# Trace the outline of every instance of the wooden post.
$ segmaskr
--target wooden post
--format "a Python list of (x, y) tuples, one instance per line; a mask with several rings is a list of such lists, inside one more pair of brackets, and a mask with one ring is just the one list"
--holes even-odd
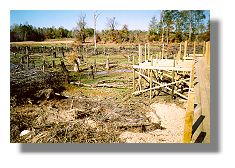
[(142, 62), (141, 57), (142, 54), (141, 51), (142, 50), (140, 44), (139, 45), (139, 64)]
[(164, 42), (162, 45), (162, 60), (164, 57)]
[(148, 42), (148, 59), (150, 59), (150, 46)]
[(35, 68), (35, 61), (33, 59), (32, 64), (33, 68)]
[(21, 63), (24, 64), (24, 55), (22, 55), (21, 58)]
[(130, 60), (130, 55), (128, 55), (127, 58), (129, 60), (127, 60), (129, 64)]
[(145, 54), (144, 52), (145, 58), (145, 62), (147, 59), (147, 44), (145, 44)]
[(98, 72), (97, 71), (96, 64), (96, 59), (95, 57), (94, 64), (94, 73)]
[(182, 44), (180, 42), (180, 48), (179, 52), (180, 50), (180, 54), (181, 56), (182, 48)]
[(167, 41), (167, 50), (165, 55), (166, 57), (167, 60), (168, 58), (168, 53), (169, 47), (169, 43)]
[(190, 89), (193, 88), (194, 88), (194, 72), (195, 74), (194, 66), (194, 62), (192, 65), (192, 68), (190, 76), (190, 87), (189, 85)]
[(150, 84), (150, 101), (152, 98), (152, 70), (150, 68), (149, 72), (150, 70), (150, 74), (149, 78), (150, 76), (150, 82), (149, 80)]
[(69, 83), (69, 72), (66, 67), (63, 60), (62, 62), (61, 60), (61, 67), (62, 71), (66, 76), (65, 82), (68, 83)]
[(187, 55), (187, 41), (185, 41), (184, 48), (184, 57), (183, 55), (184, 59)]
[[(175, 71), (173, 69), (172, 74), (172, 83), (175, 82)], [(173, 99), (174, 97), (174, 87), (175, 89), (174, 84), (172, 84), (172, 94), (171, 95)], [(175, 57), (174, 55), (174, 60), (173, 67), (175, 67)]]
[(153, 66), (153, 56), (152, 55), (150, 56), (151, 66)]
[(45, 59), (43, 57), (43, 72), (45, 72)]
[(210, 65), (210, 41), (206, 42), (206, 60), (209, 67)]
[(206, 42), (204, 40), (203, 45), (203, 57), (205, 57), (206, 47)]
[(56, 61), (52, 60), (52, 68), (55, 68), (55, 62)]
[(29, 68), (29, 55), (28, 54), (26, 55), (27, 59), (27, 71)]
[(43, 57), (43, 64), (42, 67), (44, 73), (45, 71), (45, 59), (44, 50), (42, 51)]
[[(172, 84), (172, 92), (171, 95), (173, 99), (174, 97), (174, 87), (175, 89), (174, 84)], [(172, 82), (174, 82), (175, 76), (175, 71), (172, 71)]]
[(53, 58), (52, 63), (52, 67), (55, 68), (55, 60), (54, 60), (56, 57), (56, 52), (53, 52), (53, 55), (52, 60)]
[(57, 51), (53, 52), (53, 57), (56, 58), (56, 52)]
[(133, 54), (132, 58), (132, 62), (134, 66), (135, 64), (135, 56)]
[(135, 69), (133, 67), (133, 92), (135, 92)]
[[(138, 83), (140, 88), (140, 92), (142, 89), (141, 80), (142, 76), (139, 74)], [(142, 72), (140, 68), (140, 74)]]
[(90, 66), (91, 70), (92, 79), (94, 79), (94, 70), (92, 65)]
[(29, 56), (28, 47), (26, 47), (26, 62), (27, 60), (26, 64), (27, 62), (26, 68), (28, 71), (29, 67)]
[(107, 56), (106, 65), (106, 69), (109, 70), (109, 56)]
[(85, 61), (88, 59), (87, 48), (86, 46), (85, 51), (85, 56), (86, 60)]
[(177, 64), (180, 59), (181, 54), (179, 50), (176, 57), (176, 62)]
[(188, 97), (188, 99), (185, 118), (184, 132), (183, 143), (191, 143), (192, 135), (192, 127), (193, 123), (194, 109), (194, 103), (195, 93), (191, 91), (190, 90)]
[[(152, 98), (152, 76), (153, 70), (150, 70), (150, 101)], [(151, 54), (151, 60), (150, 58), (151, 64), (152, 67), (153, 65), (153, 59)]]
[(194, 44), (193, 57), (194, 62), (196, 59), (196, 41), (194, 41)]
[(79, 65), (77, 60), (75, 58), (74, 61), (74, 72), (78, 72), (79, 70)]

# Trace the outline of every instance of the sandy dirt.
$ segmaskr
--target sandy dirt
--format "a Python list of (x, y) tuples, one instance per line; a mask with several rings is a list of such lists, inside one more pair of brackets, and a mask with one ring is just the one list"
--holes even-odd
[(125, 132), (120, 135), (120, 138), (124, 140), (128, 143), (182, 143), (183, 135), (184, 123), (185, 109), (179, 107), (175, 104), (170, 104), (154, 103), (150, 106), (152, 110), (152, 111), (147, 114), (150, 118), (152, 122), (157, 123), (161, 122), (162, 129), (158, 129), (151, 132), (145, 133), (141, 133)]

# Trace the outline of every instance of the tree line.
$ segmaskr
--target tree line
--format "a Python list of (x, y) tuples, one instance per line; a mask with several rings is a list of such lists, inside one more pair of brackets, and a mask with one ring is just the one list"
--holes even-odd
[[(127, 24), (124, 24), (121, 29), (117, 29), (118, 23), (116, 17), (107, 18), (106, 25), (107, 29), (100, 32), (96, 34), (94, 28), (94, 41), (101, 41), (105, 43), (108, 42), (120, 43), (127, 42), (133, 43), (140, 42), (162, 42), (166, 43), (173, 42), (181, 42), (186, 40), (191, 41), (210, 41), (210, 22), (208, 18), (206, 18), (206, 11), (200, 10), (185, 10), (181, 11), (177, 10), (162, 10), (160, 14), (160, 18), (153, 16), (149, 23), (149, 27), (148, 31), (134, 30), (129, 30)], [(77, 40), (83, 43), (85, 42), (86, 38), (92, 36), (92, 32), (88, 35), (86, 32), (86, 26), (85, 15), (81, 15), (79, 21), (75, 30), (77, 32), (76, 35)], [(94, 20), (94, 21), (96, 25), (96, 20)]]
[(19, 24), (21, 25), (16, 24), (11, 26), (10, 31), (10, 39), (12, 42), (29, 41), (43, 41), (46, 39), (56, 39), (65, 38), (69, 38), (73, 37), (73, 32), (70, 30), (66, 29), (62, 27), (57, 28), (53, 27), (45, 28), (46, 27), (40, 28), (41, 27), (37, 28), (32, 26), (27, 23), (23, 24)]
[(42, 41), (46, 39), (50, 39), (69, 38), (73, 37), (79, 42), (84, 43), (87, 41), (109, 43), (128, 43), (151, 42), (162, 42), (166, 43), (175, 42), (179, 42), (187, 40), (190, 41), (210, 41), (210, 21), (206, 19), (206, 11), (200, 10), (185, 10), (181, 11), (177, 10), (162, 10), (160, 13), (160, 17), (153, 16), (149, 22), (149, 27), (147, 31), (137, 30), (129, 30), (127, 24), (122, 25), (122, 29), (117, 29), (118, 22), (115, 17), (107, 18), (105, 25), (106, 24), (107, 29), (97, 32), (96, 31), (96, 25), (97, 19), (100, 14), (94, 13), (94, 27), (87, 27), (86, 16), (81, 14), (77, 23), (76, 27), (72, 30), (68, 30), (62, 27), (57, 28), (53, 27), (47, 28), (36, 28), (31, 25), (25, 24), (15, 25), (11, 26), (11, 41)]
[(187, 40), (190, 41), (209, 41), (210, 39), (210, 23), (209, 18), (207, 21), (206, 18), (205, 11), (201, 10), (185, 10), (181, 11), (177, 10), (163, 10), (160, 14), (160, 18), (158, 21), (156, 17), (152, 17), (150, 21), (148, 35), (148, 40), (151, 41), (159, 41), (168, 43), (171, 42), (179, 42)]

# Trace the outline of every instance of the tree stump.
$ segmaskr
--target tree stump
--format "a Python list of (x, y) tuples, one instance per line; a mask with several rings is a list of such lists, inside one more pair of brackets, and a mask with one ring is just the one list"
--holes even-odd
[(68, 83), (69, 83), (69, 72), (66, 67), (63, 60), (62, 62), (61, 60), (61, 67), (62, 71), (66, 76), (65, 82)]

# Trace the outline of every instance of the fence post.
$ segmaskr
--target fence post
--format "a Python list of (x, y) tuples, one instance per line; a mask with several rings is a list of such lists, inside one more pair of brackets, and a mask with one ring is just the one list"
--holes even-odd
[(210, 41), (206, 42), (206, 60), (209, 67), (210, 65)]
[(26, 47), (26, 65), (27, 63), (26, 68), (28, 72), (29, 66), (29, 56), (28, 47)]
[(162, 59), (164, 59), (164, 42), (162, 45)]
[(184, 56), (183, 57), (185, 58), (187, 54), (187, 41), (185, 41), (184, 48)]

